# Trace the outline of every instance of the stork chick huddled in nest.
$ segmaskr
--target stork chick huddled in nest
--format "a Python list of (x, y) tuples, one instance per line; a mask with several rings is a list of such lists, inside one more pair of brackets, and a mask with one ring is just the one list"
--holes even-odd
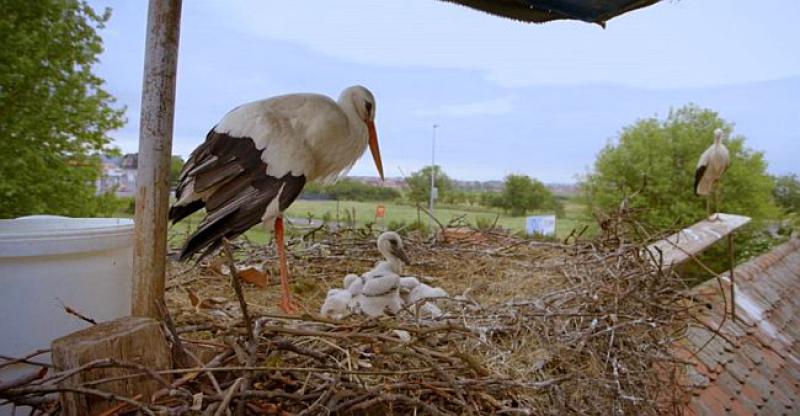
[(402, 265), (410, 262), (403, 248), (403, 243), (399, 234), (389, 231), (380, 235), (377, 240), (378, 250), (386, 260), (378, 262), (374, 268), (360, 276), (349, 273), (344, 279), (344, 289), (330, 289), (321, 310), (321, 315), (335, 319), (341, 319), (351, 314), (361, 313), (371, 317), (379, 316), (388, 313), (395, 314), (405, 307), (419, 303), (422, 305), (420, 311), (424, 314), (436, 317), (442, 314), (439, 308), (423, 300), (448, 296), (444, 290), (432, 287), (420, 282), (416, 277), (401, 277)]

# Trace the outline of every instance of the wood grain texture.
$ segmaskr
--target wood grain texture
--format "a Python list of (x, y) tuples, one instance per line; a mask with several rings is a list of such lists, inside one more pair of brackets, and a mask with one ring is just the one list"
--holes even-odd
[[(52, 344), (52, 359), (57, 371), (71, 370), (99, 359), (112, 359), (122, 362), (132, 362), (157, 370), (171, 368), (171, 356), (169, 346), (158, 322), (154, 319), (137, 317), (125, 317), (113, 321), (102, 323), (57, 339)], [(138, 377), (97, 385), (98, 389), (117, 395), (128, 397), (141, 396), (141, 400), (147, 402), (152, 394), (163, 387), (159, 382), (149, 377)], [(83, 415), (96, 414), (119, 403), (88, 396), (65, 392), (61, 397), (61, 404), (65, 415)], [(141, 372), (135, 369), (117, 368), (97, 368), (81, 372), (66, 379), (59, 384), (61, 387), (74, 386), (91, 381)]]

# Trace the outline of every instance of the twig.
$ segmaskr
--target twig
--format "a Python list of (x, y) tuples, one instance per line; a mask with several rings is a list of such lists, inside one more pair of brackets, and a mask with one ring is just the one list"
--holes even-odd
[(62, 386), (58, 387), (54, 386), (39, 386), (13, 389), (4, 392), (4, 395), (9, 397), (27, 395), (44, 395), (54, 393), (62, 393), (66, 392), (86, 395), (98, 397), (110, 401), (122, 401), (134, 407), (148, 415), (154, 416), (156, 415), (151, 408), (161, 411), (167, 411), (167, 408), (163, 406), (149, 405), (140, 401), (100, 390), (77, 386)]
[(68, 306), (59, 298), (57, 299), (61, 306), (67, 314), (72, 315), (80, 319), (93, 325), (97, 324), (96, 320), (93, 319), (82, 314), (76, 310)]
[(186, 361), (188, 356), (186, 349), (184, 347), (173, 320), (170, 313), (163, 300), (159, 299), (155, 303), (163, 319), (164, 325), (166, 326), (176, 353), (176, 358), (184, 365), (189, 365)]
[(224, 398), (222, 402), (219, 406), (213, 416), (222, 416), (226, 411), (234, 395), (239, 388), (240, 384), (245, 380), (241, 377), (236, 379), (229, 389)]
[(437, 223), (437, 224), (443, 232), (444, 231), (446, 227), (430, 212), (425, 208), (418, 204), (418, 208), (423, 212), (429, 216), (433, 221)]
[(5, 367), (22, 363), (27, 364), (50, 368), (54, 367), (50, 364), (44, 363), (40, 363), (29, 361), (32, 358), (44, 354), (48, 353), (52, 350), (48, 349), (39, 349), (25, 356), (20, 358), (16, 358), (0, 355), (0, 359), (7, 360), (6, 362), (0, 364), (0, 369), (5, 368)]
[(11, 379), (5, 380), (0, 380), (0, 392), (26, 384), (36, 380), (40, 379), (45, 376), (49, 369), (42, 367), (35, 371), (30, 371)]
[[(123, 402), (112, 407), (96, 416), (113, 416), (115, 415), (130, 404)], [(138, 394), (131, 398), (134, 400), (139, 400), (142, 398), (142, 394)]]
[(248, 312), (247, 305), (242, 289), (238, 272), (230, 245), (227, 239), (223, 237), (223, 247), (226, 254), (230, 271), (230, 280), (235, 292), (243, 317), (247, 330), (248, 338), (249, 336), (253, 342), (253, 326), (252, 321)]

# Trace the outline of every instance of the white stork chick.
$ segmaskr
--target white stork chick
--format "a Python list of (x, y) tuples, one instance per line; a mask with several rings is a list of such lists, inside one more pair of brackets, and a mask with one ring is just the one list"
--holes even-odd
[(402, 239), (398, 233), (392, 231), (388, 231), (381, 234), (377, 240), (377, 247), (379, 252), (384, 256), (385, 260), (378, 262), (374, 268), (362, 276), (366, 279), (371, 278), (373, 274), (377, 274), (382, 275), (388, 272), (399, 274), (402, 270), (403, 264), (410, 264), (410, 260), (404, 250)]
[(391, 313), (397, 313), (403, 306), (403, 301), (400, 296), (399, 291), (399, 275), (389, 272), (384, 275), (376, 275), (366, 281), (356, 301), (361, 312), (373, 317), (382, 315), (387, 311)]
[(350, 293), (351, 297), (350, 301), (348, 302), (348, 306), (353, 313), (360, 313), (357, 300), (360, 294), (364, 284), (364, 277), (354, 274), (347, 274), (344, 279), (344, 288)]
[(377, 240), (377, 246), (380, 253), (384, 255), (385, 261), (380, 262), (371, 270), (362, 275), (363, 285), (355, 303), (362, 312), (370, 316), (379, 316), (387, 310), (392, 313), (399, 311), (403, 306), (403, 301), (400, 296), (399, 290), (400, 284), (400, 273), (403, 263), (409, 264), (410, 262), (403, 248), (402, 240), (398, 233), (389, 231), (381, 234)]
[(325, 317), (335, 319), (342, 319), (350, 314), (350, 305), (352, 297), (351, 293), (345, 289), (330, 289), (321, 308), (320, 314)]
[(420, 303), (420, 312), (424, 315), (428, 315), (435, 318), (441, 316), (443, 312), (433, 303), (427, 301), (439, 298), (447, 297), (448, 295), (446, 291), (438, 287), (432, 287), (423, 283), (419, 283), (409, 294), (407, 298), (407, 305), (411, 306)]
[(402, 296), (404, 303), (408, 304), (408, 296), (413, 289), (420, 285), (419, 280), (415, 277), (410, 276), (408, 277), (401, 277), (399, 282), (401, 298)]
[(714, 132), (715, 140), (713, 144), (703, 152), (698, 162), (695, 174), (694, 192), (697, 196), (707, 196), (706, 205), (709, 216), (711, 216), (711, 209), (709, 201), (709, 195), (713, 194), (714, 204), (714, 209), (717, 209), (717, 197), (718, 185), (721, 178), (730, 165), (730, 158), (729, 151), (723, 143), (724, 133), (723, 129), (717, 128)]
[(409, 304), (413, 304), (419, 301), (423, 300), (441, 298), (448, 296), (447, 292), (443, 289), (438, 287), (433, 287), (423, 283), (421, 283), (413, 289), (409, 294), (408, 300)]
[(359, 294), (363, 286), (363, 278), (355, 274), (347, 274), (344, 279), (343, 283), (345, 289), (349, 291), (351, 295), (355, 296)]
[(412, 276), (406, 277), (400, 277), (399, 288), (400, 295), (403, 301), (405, 306), (412, 305), (409, 301), (409, 296), (412, 291), (421, 284), (417, 278)]
[(187, 240), (180, 253), (180, 260), (190, 259), (197, 252), (202, 258), (221, 246), (225, 239), (233, 239), (262, 221), (269, 230), (274, 230), (278, 252), (282, 287), (282, 309), (288, 313), (297, 312), (290, 295), (288, 269), (285, 252), (283, 214), (308, 182), (335, 180), (352, 166), (369, 146), (379, 173), (383, 180), (383, 171), (374, 122), (376, 103), (372, 93), (361, 85), (344, 89), (337, 102), (326, 96), (315, 94), (294, 94), (275, 97), (242, 105), (229, 112), (208, 134), (204, 143), (194, 150), (183, 168), (175, 194), (178, 201), (170, 208), (169, 217), (174, 224), (204, 207), (207, 214), (198, 228)]

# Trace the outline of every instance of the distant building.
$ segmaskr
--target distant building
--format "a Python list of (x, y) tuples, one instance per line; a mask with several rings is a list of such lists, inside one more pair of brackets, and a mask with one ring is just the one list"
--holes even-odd
[(408, 186), (404, 178), (400, 178), (394, 177), (386, 178), (382, 183), (379, 177), (367, 176), (348, 176), (343, 179), (350, 180), (374, 186), (380, 186), (400, 190), (404, 190), (408, 188)]
[[(467, 191), (490, 192), (502, 192), (505, 182), (500, 180), (480, 181), (467, 181), (454, 179), (452, 182), (456, 188)], [(559, 196), (569, 197), (577, 194), (579, 190), (579, 185), (574, 183), (549, 183), (545, 186), (556, 195)]]
[(502, 190), (505, 182), (499, 180), (483, 181), (470, 181), (454, 179), (452, 181), (455, 187), (462, 190), (467, 191), (490, 192), (498, 192)]
[(124, 177), (124, 173), (120, 167), (119, 169), (119, 163), (122, 158), (114, 158), (103, 156), (101, 159), (101, 175), (95, 184), (97, 194), (102, 194), (110, 191), (117, 187), (121, 186), (121, 183)]
[(120, 165), (122, 168), (135, 171), (138, 167), (138, 153), (131, 153), (123, 156), (121, 160)]
[(105, 157), (102, 158), (102, 171), (101, 176), (96, 182), (96, 192), (100, 194), (115, 191), (118, 196), (133, 196), (136, 189), (136, 179), (138, 164), (138, 154), (127, 154), (122, 157), (113, 158)]

